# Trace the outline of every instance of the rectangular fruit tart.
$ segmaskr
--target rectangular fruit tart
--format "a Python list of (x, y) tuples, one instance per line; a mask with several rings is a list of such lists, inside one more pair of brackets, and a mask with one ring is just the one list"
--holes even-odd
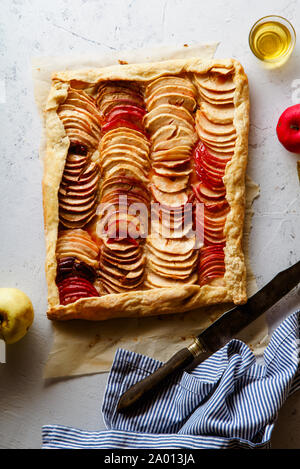
[(99, 320), (122, 317), (138, 317), (178, 313), (217, 303), (242, 303), (246, 301), (246, 273), (242, 246), (249, 118), (248, 81), (241, 65), (233, 59), (204, 61), (197, 59), (187, 59), (144, 64), (123, 64), (99, 69), (58, 72), (54, 74), (45, 112), (47, 143), (43, 183), (44, 214), (47, 249), (46, 269), (49, 303), (48, 318), (58, 320), (78, 319)]

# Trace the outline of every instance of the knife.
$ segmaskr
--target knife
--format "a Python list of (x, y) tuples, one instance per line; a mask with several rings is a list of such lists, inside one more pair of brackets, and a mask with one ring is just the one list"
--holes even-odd
[(0, 364), (2, 363), (6, 363), (6, 344), (4, 340), (2, 339), (0, 339)]
[(120, 398), (117, 407), (117, 411), (122, 412), (133, 405), (139, 403), (149, 397), (150, 393), (175, 372), (184, 369), (197, 358), (197, 364), (199, 364), (223, 346), (239, 332), (259, 317), (282, 298), (300, 282), (300, 260), (298, 262), (285, 270), (280, 272), (268, 283), (260, 290), (248, 299), (247, 303), (240, 305), (226, 312), (211, 325), (198, 335), (189, 346), (178, 351), (170, 359), (154, 372), (128, 389)]

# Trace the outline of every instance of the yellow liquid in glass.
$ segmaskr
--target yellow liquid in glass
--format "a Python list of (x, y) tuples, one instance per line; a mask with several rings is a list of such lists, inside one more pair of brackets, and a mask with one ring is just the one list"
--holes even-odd
[(270, 21), (262, 24), (257, 25), (253, 31), (251, 37), (251, 46), (257, 56), (262, 60), (271, 60), (278, 59), (284, 55), (288, 50), (290, 46), (292, 38), (289, 30), (284, 25), (274, 21)]

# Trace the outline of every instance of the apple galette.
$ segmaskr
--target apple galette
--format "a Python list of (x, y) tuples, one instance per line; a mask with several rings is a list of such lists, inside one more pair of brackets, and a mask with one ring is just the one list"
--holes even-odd
[(45, 112), (47, 143), (43, 185), (47, 255), (46, 268), (49, 296), (48, 318), (60, 320), (76, 319), (99, 320), (120, 317), (137, 317), (184, 312), (205, 305), (228, 302), (238, 304), (246, 301), (246, 276), (242, 246), (249, 107), (247, 78), (241, 65), (234, 60), (201, 61), (195, 58), (146, 64), (121, 65), (91, 70), (67, 71), (55, 74)]

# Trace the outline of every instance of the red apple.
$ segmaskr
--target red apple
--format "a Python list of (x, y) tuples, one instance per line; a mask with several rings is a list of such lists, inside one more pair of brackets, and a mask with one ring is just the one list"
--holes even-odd
[(278, 122), (276, 129), (277, 135), (280, 142), (288, 151), (295, 153), (300, 153), (300, 104), (296, 104), (287, 108), (281, 115)]

